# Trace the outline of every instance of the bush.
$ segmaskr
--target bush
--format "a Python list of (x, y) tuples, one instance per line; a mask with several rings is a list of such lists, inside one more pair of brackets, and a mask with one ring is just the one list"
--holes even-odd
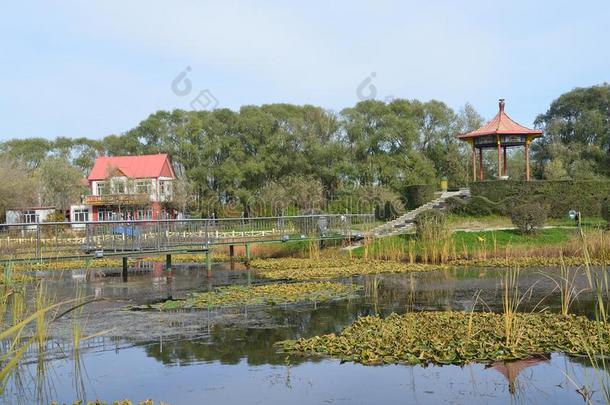
[(434, 199), (435, 185), (426, 184), (424, 185), (411, 185), (406, 187), (405, 190), (404, 197), (406, 201), (406, 206), (410, 209), (414, 209)]
[(519, 229), (521, 233), (532, 233), (541, 227), (542, 227), (547, 217), (547, 212), (545, 208), (539, 204), (533, 203), (527, 203), (514, 207), (511, 211), (511, 220), (515, 226)]
[(500, 206), (487, 198), (479, 196), (475, 196), (469, 199), (464, 199), (457, 197), (450, 197), (445, 202), (447, 211), (453, 214), (461, 215), (480, 216), (484, 216), (499, 213), (502, 211)]
[(417, 215), (414, 220), (414, 223), (416, 227), (416, 234), (419, 239), (424, 240), (437, 240), (443, 238), (447, 232), (446, 216), (438, 210), (426, 210)]
[(472, 196), (479, 196), (484, 197), (497, 204), (500, 212), (510, 212), (511, 208), (516, 204), (536, 202), (548, 208), (548, 215), (553, 218), (564, 218), (570, 209), (579, 210), (583, 215), (596, 216), (601, 215), (602, 202), (604, 198), (610, 194), (610, 181), (594, 180), (586, 181), (568, 180), (546, 181), (519, 181), (503, 180), (501, 181), (488, 181), (472, 183), (470, 187)]

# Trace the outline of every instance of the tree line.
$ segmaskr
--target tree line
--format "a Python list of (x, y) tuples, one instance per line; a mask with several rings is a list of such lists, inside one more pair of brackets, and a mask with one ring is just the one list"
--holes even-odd
[[(405, 186), (434, 183), (445, 177), (453, 188), (466, 186), (469, 180), (470, 148), (457, 139), (457, 135), (477, 128), (485, 122), (469, 103), (456, 112), (443, 102), (397, 99), (388, 103), (374, 100), (364, 101), (338, 112), (329, 111), (317, 106), (281, 104), (242, 107), (237, 111), (222, 109), (211, 111), (157, 111), (131, 130), (99, 139), (59, 137), (51, 141), (43, 138), (13, 139), (0, 143), (0, 169), (5, 179), (10, 178), (0, 190), (0, 209), (27, 202), (64, 208), (84, 193), (82, 182), (98, 156), (169, 153), (181, 177), (183, 201), (194, 215), (268, 215), (326, 208), (336, 211), (371, 211), (371, 207), (382, 201), (394, 201), (398, 211)], [(540, 179), (607, 178), (610, 173), (610, 85), (604, 85), (574, 89), (553, 101), (547, 112), (538, 116), (534, 125), (545, 130), (545, 136), (532, 145), (533, 175)], [(515, 150), (510, 156), (509, 173), (513, 179), (523, 177), (523, 152)], [(484, 159), (488, 173), (495, 173), (494, 153), (489, 153)]]

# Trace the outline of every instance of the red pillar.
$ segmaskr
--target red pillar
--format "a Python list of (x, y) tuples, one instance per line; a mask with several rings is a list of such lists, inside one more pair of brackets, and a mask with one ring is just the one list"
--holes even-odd
[(529, 137), (526, 141), (525, 146), (525, 156), (526, 174), (525, 172), (526, 177), (526, 181), (530, 181), (530, 173), (529, 154)]
[(476, 149), (473, 140), (472, 145), (472, 164), (473, 182), (476, 182), (477, 178), (476, 173)]
[(479, 148), (479, 171), (480, 179), (482, 182), (484, 178), (483, 159), (482, 148)]
[(497, 168), (498, 177), (499, 179), (502, 175), (501, 158), (501, 146), (499, 138), (497, 140), (498, 164), (498, 170)]
[(507, 176), (507, 149), (505, 145), (503, 148), (503, 175), (506, 176)]

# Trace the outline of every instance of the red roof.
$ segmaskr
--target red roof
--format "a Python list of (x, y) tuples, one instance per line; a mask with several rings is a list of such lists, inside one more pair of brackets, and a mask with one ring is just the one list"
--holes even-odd
[(103, 180), (116, 174), (112, 172), (117, 170), (125, 176), (129, 178), (149, 178), (168, 177), (175, 178), (175, 176), (167, 154), (157, 154), (153, 155), (127, 156), (102, 157), (98, 157), (88, 177), (88, 181)]
[(504, 99), (500, 99), (499, 104), (499, 111), (495, 117), (481, 128), (466, 134), (459, 135), (459, 138), (463, 139), (489, 135), (524, 135), (541, 136), (543, 131), (530, 129), (519, 124), (514, 121), (505, 113), (504, 108), (505, 104)]

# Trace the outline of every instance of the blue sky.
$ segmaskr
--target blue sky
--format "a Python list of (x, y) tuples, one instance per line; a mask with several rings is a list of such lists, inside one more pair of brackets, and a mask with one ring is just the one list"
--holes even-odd
[[(47, 1), (5, 2), (0, 15), (0, 140), (37, 136), (48, 138), (59, 136), (98, 138), (131, 129), (151, 113), (161, 109), (190, 108), (190, 103), (206, 88), (218, 101), (218, 107), (237, 109), (242, 105), (282, 102), (319, 105), (335, 111), (353, 105), (360, 99), (356, 88), (369, 77), (379, 99), (394, 97), (442, 100), (457, 110), (468, 101), (487, 119), (497, 112), (497, 98), (507, 98), (507, 112), (522, 124), (531, 125), (536, 115), (546, 110), (553, 99), (569, 89), (610, 81), (610, 1), (388, 1), (216, 1)], [(172, 81), (189, 66), (190, 93), (181, 96), (172, 91)]]

